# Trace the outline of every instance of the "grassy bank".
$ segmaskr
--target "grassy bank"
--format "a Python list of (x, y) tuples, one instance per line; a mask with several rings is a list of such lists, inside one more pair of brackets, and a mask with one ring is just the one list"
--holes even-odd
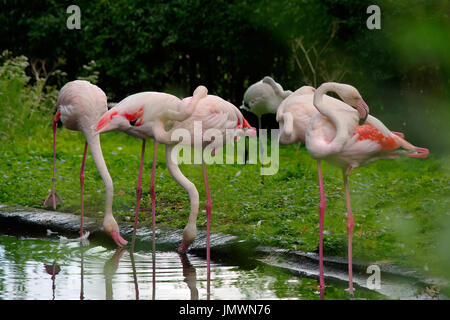
[[(446, 156), (435, 157), (431, 149), (431, 156), (424, 160), (411, 159), (383, 160), (352, 172), (350, 181), (353, 211), (355, 220), (354, 255), (355, 259), (389, 260), (437, 275), (448, 277), (450, 258), (446, 245), (450, 240), (450, 206), (449, 202), (450, 158)], [(303, 147), (281, 146), (280, 151), (280, 169), (276, 175), (266, 176), (264, 185), (260, 184), (259, 165), (211, 165), (207, 167), (213, 200), (212, 231), (220, 231), (237, 235), (244, 239), (252, 239), (266, 245), (310, 251), (316, 249), (318, 240), (318, 206), (319, 200), (316, 165)], [(3, 121), (0, 125), (1, 138), (0, 155), (0, 203), (17, 204), (40, 208), (51, 187), (52, 145), (51, 123), (53, 106), (57, 92), (55, 88), (38, 89), (20, 77), (21, 72), (19, 67), (11, 77), (0, 72), (0, 108)], [(112, 132), (101, 136), (103, 153), (114, 183), (114, 214), (117, 220), (125, 221), (134, 216), (135, 194), (141, 142), (122, 133)], [(62, 128), (57, 132), (57, 192), (64, 202), (57, 210), (79, 214), (79, 172), (84, 143), (83, 134)], [(341, 171), (324, 163), (325, 186), (327, 205), (325, 220), (325, 255), (345, 255), (347, 243), (345, 199)], [(156, 182), (156, 198), (157, 225), (183, 228), (187, 221), (189, 202), (187, 193), (170, 176), (165, 166), (163, 145), (158, 150)], [(87, 215), (102, 217), (104, 210), (104, 185), (89, 154), (86, 165), (85, 179), (85, 209)], [(206, 226), (204, 185), (200, 165), (180, 165), (182, 172), (197, 186), (200, 196), (199, 229)], [(141, 225), (151, 222), (149, 187), (153, 144), (149, 141), (145, 158), (144, 195), (140, 217)]]

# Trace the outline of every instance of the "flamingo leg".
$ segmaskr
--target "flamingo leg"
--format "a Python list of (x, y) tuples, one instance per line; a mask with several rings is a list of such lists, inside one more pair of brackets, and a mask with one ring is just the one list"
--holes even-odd
[(321, 299), (323, 299), (324, 292), (325, 286), (324, 278), (323, 257), (323, 235), (324, 217), (326, 205), (326, 200), (324, 190), (323, 178), (321, 162), (319, 159), (317, 163), (319, 183), (320, 195), (320, 199), (319, 212), (320, 216), (319, 229), (319, 261), (320, 283), (319, 281), (320, 287), (320, 291)]
[(155, 198), (156, 198), (154, 185), (156, 169), (157, 148), (158, 144), (157, 140), (154, 140), (154, 151), (153, 155), (152, 172), (151, 178), (150, 193), (151, 197), (152, 213), (152, 233), (153, 231), (152, 237), (153, 245), (152, 243), (153, 251), (155, 251), (156, 242), (155, 229), (155, 221), (156, 217), (155, 204)]
[(347, 206), (347, 217), (348, 221), (347, 225), (348, 237), (348, 261), (349, 283), (349, 290), (350, 298), (353, 299), (354, 297), (353, 291), (352, 270), (352, 241), (354, 222), (352, 214), (351, 206), (350, 195), (348, 180), (348, 176), (345, 171), (343, 174)]
[(52, 125), (53, 133), (53, 167), (52, 186), (51, 193), (49, 194), (45, 200), (43, 205), (46, 206), (52, 206), (55, 211), (56, 209), (56, 205), (63, 202), (57, 194), (56, 195), (55, 188), (55, 183), (56, 179), (55, 177), (56, 155), (56, 137), (57, 123), (59, 118), (58, 114), (53, 121)]
[(209, 280), (210, 274), (210, 221), (211, 217), (212, 201), (210, 193), (209, 185), (207, 175), (205, 162), (203, 160), (202, 163), (202, 168), (204, 179), (205, 189), (207, 197), (206, 205), (207, 221), (207, 237), (206, 241), (207, 253), (207, 277)]
[(80, 196), (81, 200), (80, 215), (80, 237), (83, 237), (83, 227), (84, 207), (84, 179), (85, 181), (84, 171), (86, 158), (88, 145), (87, 141), (86, 140), (83, 156), (80, 172)]
[(142, 179), (143, 163), (144, 159), (145, 147), (146, 140), (144, 139), (143, 138), (142, 147), (140, 164), (136, 191), (136, 208), (134, 226), (132, 238), (132, 251), (134, 251), (135, 240), (136, 236), (136, 232), (138, 223), (138, 219), (140, 207), (140, 202), (142, 194), (142, 189), (141, 185)]

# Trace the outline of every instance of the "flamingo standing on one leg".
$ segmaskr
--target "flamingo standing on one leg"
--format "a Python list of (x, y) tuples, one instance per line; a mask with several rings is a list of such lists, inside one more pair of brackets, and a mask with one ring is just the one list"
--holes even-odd
[[(198, 214), (199, 202), (199, 195), (195, 185), (182, 174), (177, 164), (173, 161), (172, 152), (176, 142), (172, 140), (172, 133), (178, 129), (184, 129), (189, 131), (191, 137), (195, 137), (194, 130), (195, 121), (201, 122), (203, 134), (209, 129), (218, 129), (222, 137), (228, 134), (236, 135), (244, 128), (251, 128), (240, 112), (235, 106), (219, 97), (207, 94), (207, 89), (200, 85), (194, 92), (193, 97), (184, 98), (181, 102), (181, 106), (189, 106), (181, 110), (189, 110), (185, 114), (191, 115), (184, 119), (167, 116), (163, 112), (151, 115), (152, 107), (148, 105), (143, 105), (142, 128), (151, 132), (155, 139), (160, 143), (166, 144), (166, 163), (171, 176), (188, 192), (190, 200), (190, 212), (188, 222), (183, 231), (183, 241), (178, 249), (179, 253), (185, 253), (197, 234), (196, 222)], [(112, 130), (124, 130), (125, 126), (116, 125), (125, 121), (127, 111), (126, 109), (114, 114), (111, 109), (99, 122), (96, 128), (97, 132), (104, 132)], [(210, 195), (205, 164), (202, 160), (202, 167), (207, 197), (206, 207), (207, 211), (207, 262), (209, 271), (209, 236), (212, 201)], [(182, 142), (191, 145), (195, 145), (199, 143), (202, 147), (206, 146), (208, 139), (202, 135), (197, 143), (192, 139)], [(213, 149), (223, 145), (223, 139), (218, 139), (215, 143), (208, 146)], [(166, 132), (165, 125), (173, 125), (170, 130)], [(118, 118), (114, 121), (110, 120)]]
[[(323, 276), (323, 249), (322, 242), (323, 224), (325, 209), (325, 202), (321, 166), (322, 159), (342, 169), (345, 189), (347, 208), (349, 291), (351, 299), (353, 296), (352, 267), (352, 239), (354, 222), (351, 209), (348, 175), (356, 168), (380, 159), (405, 157), (424, 158), (429, 154), (428, 149), (414, 146), (402, 138), (402, 134), (393, 133), (380, 121), (372, 116), (368, 115), (369, 109), (359, 93), (354, 87), (344, 84), (330, 82), (322, 84), (314, 93), (313, 103), (319, 112), (310, 119), (306, 129), (306, 147), (311, 156), (317, 160), (320, 190), (320, 241), (319, 248), (320, 252), (321, 286), (322, 291), (324, 287)], [(346, 103), (331, 103), (325, 94), (328, 90), (338, 94)]]
[(119, 247), (128, 244), (120, 235), (119, 228), (117, 223), (113, 216), (112, 210), (113, 196), (113, 184), (105, 163), (102, 153), (99, 137), (94, 134), (92, 127), (97, 121), (107, 110), (107, 99), (105, 93), (98, 87), (86, 81), (80, 80), (76, 80), (68, 83), (60, 90), (57, 102), (57, 112), (53, 124), (53, 179), (52, 190), (50, 194), (44, 202), (45, 206), (51, 205), (55, 208), (59, 198), (55, 192), (55, 157), (56, 135), (56, 125), (59, 120), (70, 130), (82, 132), (86, 139), (83, 158), (80, 173), (81, 199), (80, 230), (80, 236), (83, 237), (84, 193), (84, 168), (87, 151), (87, 147), (89, 146), (92, 156), (105, 185), (106, 193), (105, 215), (103, 225), (106, 232), (110, 233), (113, 239)]
[[(305, 138), (307, 126), (312, 117), (319, 113), (313, 103), (315, 88), (308, 86), (304, 86), (298, 89), (281, 103), (277, 110), (276, 119), (278, 121), (280, 130), (279, 143), (283, 145), (295, 144), (296, 142), (305, 143)], [(319, 234), (319, 263), (320, 285), (323, 290), (324, 287), (323, 264), (322, 231)], [(325, 195), (323, 189), (323, 182), (321, 178), (321, 166), (318, 166), (319, 173), (319, 187), (321, 191), (321, 200), (319, 208), (320, 216), (323, 216), (326, 204)], [(336, 104), (342, 105), (341, 101), (324, 94), (323, 98), (329, 106)], [(403, 134), (398, 132), (391, 133), (403, 138)], [(323, 231), (323, 219), (319, 225), (319, 229)], [(344, 95), (344, 101), (348, 104), (354, 103), (351, 101), (347, 101)]]
[[(136, 190), (136, 209), (134, 227), (132, 239), (132, 247), (134, 247), (142, 191), (141, 184), (146, 139), (154, 138), (154, 126), (155, 119), (160, 118), (166, 121), (180, 121), (186, 119), (193, 111), (197, 98), (190, 103), (185, 105), (179, 98), (169, 94), (158, 92), (141, 92), (129, 96), (125, 98), (104, 114), (94, 127), (96, 133), (103, 133), (115, 130), (120, 130), (135, 138), (142, 139), (142, 148), (138, 179)], [(154, 139), (154, 150), (152, 168), (151, 184), (150, 188), (152, 207), (152, 214), (153, 236), (155, 235), (155, 197), (154, 180), (155, 176), (157, 147), (158, 141)], [(155, 246), (155, 239), (153, 238), (153, 246)]]
[[(274, 81), (271, 77), (267, 76), (252, 85), (245, 91), (243, 99), (243, 105), (240, 106), (240, 109), (248, 111), (256, 115), (258, 119), (258, 130), (262, 129), (261, 119), (263, 114), (275, 114), (279, 106), (285, 98), (286, 99), (293, 92), (289, 90), (283, 90), (282, 86)], [(263, 153), (264, 151), (261, 138), (259, 141), (259, 146), (261, 165), (263, 165)], [(260, 176), (264, 185), (264, 175)]]

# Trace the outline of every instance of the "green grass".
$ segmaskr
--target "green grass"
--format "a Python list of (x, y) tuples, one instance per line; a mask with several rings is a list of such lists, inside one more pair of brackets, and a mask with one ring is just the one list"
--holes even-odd
[[(355, 223), (353, 249), (355, 259), (390, 260), (405, 266), (411, 266), (438, 276), (450, 277), (450, 254), (446, 245), (450, 240), (450, 207), (449, 202), (450, 156), (435, 157), (431, 149), (431, 156), (426, 160), (410, 159), (382, 160), (363, 168), (356, 169), (349, 178)], [(308, 251), (316, 250), (318, 242), (318, 209), (319, 197), (316, 164), (302, 146), (280, 146), (280, 169), (276, 175), (266, 176), (264, 185), (260, 184), (259, 165), (211, 165), (207, 167), (213, 202), (212, 219), (212, 231), (228, 233), (266, 245)], [(7, 86), (8, 80), (0, 83), (0, 92), (9, 99), (0, 99), (0, 110), (10, 121), (0, 123), (1, 140), (0, 153), (0, 203), (16, 204), (40, 208), (51, 187), (52, 154), (51, 99), (45, 94), (37, 100), (28, 86)], [(112, 132), (101, 136), (104, 157), (114, 182), (114, 215), (118, 221), (134, 220), (135, 196), (141, 142), (120, 132)], [(73, 132), (64, 128), (57, 131), (57, 192), (64, 201), (57, 209), (64, 212), (80, 213), (79, 175), (84, 139), (80, 132)], [(325, 223), (325, 254), (346, 256), (347, 238), (346, 223), (346, 210), (342, 174), (338, 169), (324, 163), (323, 167), (327, 200)], [(157, 226), (183, 228), (187, 221), (189, 210), (188, 194), (170, 176), (165, 166), (164, 146), (159, 146), (156, 170), (156, 197)], [(89, 154), (86, 165), (85, 182), (85, 208), (87, 216), (102, 217), (104, 210), (104, 185)], [(150, 224), (151, 218), (149, 190), (153, 142), (147, 143), (143, 181), (143, 197), (140, 225)], [(183, 165), (180, 170), (197, 186), (200, 196), (200, 211), (197, 225), (200, 229), (206, 226), (205, 197), (201, 165)], [(49, 97), (56, 96), (52, 90)]]

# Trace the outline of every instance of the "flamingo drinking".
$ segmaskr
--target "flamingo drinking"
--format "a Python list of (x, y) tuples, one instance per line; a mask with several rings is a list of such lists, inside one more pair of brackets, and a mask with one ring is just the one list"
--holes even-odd
[(104, 92), (97, 86), (83, 80), (76, 80), (65, 84), (59, 93), (57, 103), (57, 112), (53, 124), (53, 180), (51, 193), (45, 200), (44, 205), (48, 206), (52, 205), (56, 210), (56, 204), (61, 201), (55, 192), (55, 167), (56, 133), (57, 122), (60, 120), (64, 126), (73, 131), (81, 131), (84, 135), (86, 140), (80, 174), (81, 199), (80, 222), (80, 236), (83, 237), (84, 191), (84, 169), (88, 145), (106, 189), (105, 214), (103, 225), (105, 231), (111, 234), (112, 238), (118, 246), (124, 246), (128, 242), (122, 238), (120, 234), (118, 225), (113, 216), (112, 210), (113, 196), (113, 183), (105, 163), (102, 153), (99, 136), (95, 135), (92, 127), (97, 121), (107, 110), (107, 98)]
[[(189, 109), (190, 116), (183, 120), (178, 120), (163, 113), (155, 114), (151, 114), (152, 107), (149, 105), (143, 105), (142, 127), (152, 132), (155, 139), (160, 143), (166, 144), (166, 161), (167, 167), (171, 175), (181, 186), (187, 190), (190, 200), (190, 212), (188, 222), (183, 231), (183, 240), (178, 250), (181, 253), (185, 253), (190, 245), (194, 240), (197, 233), (196, 222), (198, 214), (199, 202), (199, 195), (195, 185), (182, 174), (177, 164), (172, 157), (172, 151), (178, 141), (172, 141), (172, 134), (178, 129), (182, 129), (187, 130), (192, 138), (187, 141), (183, 140), (183, 143), (195, 146), (199, 144), (204, 148), (210, 140), (203, 135), (194, 141), (195, 135), (194, 131), (195, 123), (200, 121), (204, 133), (209, 129), (217, 129), (223, 137), (230, 133), (236, 135), (245, 128), (251, 128), (238, 109), (230, 103), (217, 96), (211, 95), (207, 95), (207, 89), (203, 86), (199, 86), (194, 92), (193, 97), (189, 97), (182, 100), (181, 104)], [(207, 198), (206, 206), (207, 214), (207, 255), (208, 271), (210, 265), (209, 240), (210, 236), (210, 220), (212, 204), (205, 164), (202, 158), (202, 167)], [(108, 124), (100, 125), (104, 119), (112, 119), (109, 117), (126, 118), (124, 109), (122, 113), (112, 114), (112, 109), (106, 114), (105, 114), (96, 127), (97, 132), (103, 132), (113, 130), (123, 130), (125, 128), (117, 125), (120, 121), (124, 122), (125, 120), (110, 121), (106, 120)], [(213, 148), (219, 147), (219, 138), (217, 143), (209, 146)], [(168, 125), (173, 126), (169, 131), (165, 130)], [(254, 136), (254, 130), (249, 134)], [(220, 143), (223, 145), (224, 138)]]
[[(169, 94), (158, 92), (142, 92), (128, 96), (117, 104), (102, 116), (98, 121), (94, 127), (96, 134), (108, 132), (114, 130), (120, 130), (135, 138), (142, 139), (142, 150), (137, 184), (135, 221), (132, 242), (134, 246), (140, 203), (142, 192), (141, 183), (146, 139), (154, 138), (155, 135), (154, 128), (155, 119), (164, 119), (164, 121), (181, 121), (188, 117), (192, 112), (195, 106), (196, 98), (189, 104), (183, 104), (179, 98)], [(154, 150), (152, 168), (151, 184), (150, 188), (152, 207), (153, 229), (153, 236), (155, 233), (155, 199), (154, 180), (155, 176), (157, 147), (158, 141), (154, 139)], [(155, 240), (152, 245), (155, 246)]]

